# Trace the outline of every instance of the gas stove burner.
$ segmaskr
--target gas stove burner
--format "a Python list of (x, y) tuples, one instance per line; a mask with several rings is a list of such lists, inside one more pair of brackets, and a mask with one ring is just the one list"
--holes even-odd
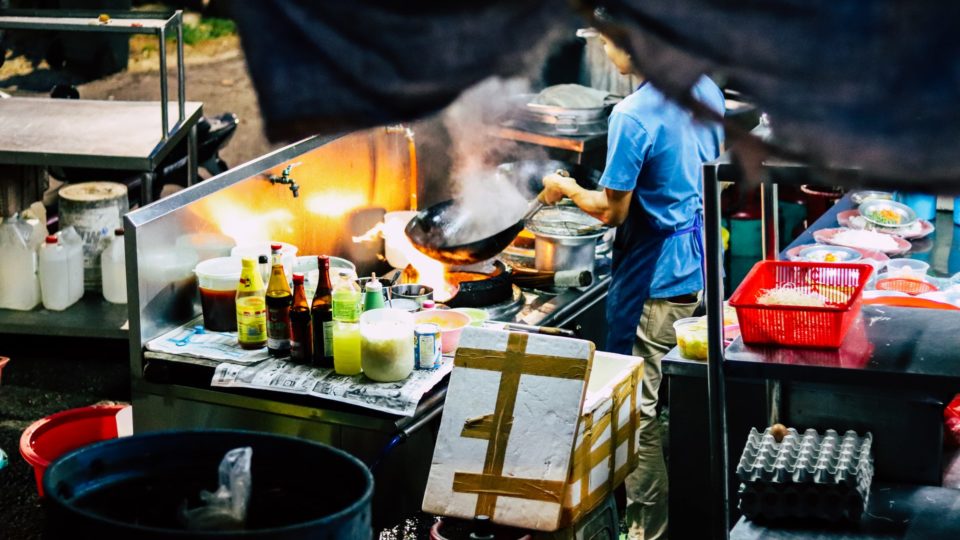
[(442, 303), (452, 307), (468, 307), (481, 308), (502, 303), (510, 300), (512, 293), (512, 285), (508, 268), (499, 259), (474, 265), (455, 267), (449, 267), (446, 274), (448, 282), (456, 286), (457, 290), (455, 295)]
[(525, 298), (521, 289), (515, 285), (512, 285), (512, 296), (507, 300), (493, 305), (485, 306), (480, 308), (487, 312), (490, 320), (494, 321), (509, 322), (513, 321), (515, 317), (523, 308), (525, 304)]

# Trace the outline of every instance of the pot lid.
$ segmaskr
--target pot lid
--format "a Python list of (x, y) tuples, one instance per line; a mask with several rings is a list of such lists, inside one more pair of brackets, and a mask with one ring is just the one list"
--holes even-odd
[(535, 234), (565, 237), (574, 237), (595, 236), (601, 234), (606, 230), (606, 226), (600, 221), (574, 206), (555, 206), (544, 208), (525, 222), (526, 228)]

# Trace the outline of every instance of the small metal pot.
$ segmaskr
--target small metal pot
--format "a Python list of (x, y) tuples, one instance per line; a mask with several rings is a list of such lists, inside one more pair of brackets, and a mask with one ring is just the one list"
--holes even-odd
[(537, 270), (546, 271), (594, 271), (596, 256), (596, 249), (598, 238), (602, 237), (604, 230), (595, 234), (580, 236), (564, 236), (535, 233), (535, 266)]
[(390, 288), (391, 292), (393, 298), (400, 298), (411, 299), (415, 301), (422, 307), (424, 300), (433, 299), (433, 288), (422, 284), (403, 284), (401, 285), (395, 285)]

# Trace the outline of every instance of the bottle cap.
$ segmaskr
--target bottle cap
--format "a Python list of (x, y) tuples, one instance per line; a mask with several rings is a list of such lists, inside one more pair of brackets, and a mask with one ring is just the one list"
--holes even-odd
[(304, 281), (304, 274), (299, 272), (295, 272), (292, 277), (295, 284), (302, 284)]
[(259, 264), (265, 264), (269, 263), (269, 257), (266, 255), (260, 255), (258, 259)]
[(124, 230), (122, 227), (119, 227), (114, 230), (114, 235), (117, 236), (123, 236), (125, 231)]
[(45, 243), (50, 244), (54, 244), (58, 243), (58, 239), (57, 236), (53, 235), (48, 235), (45, 240)]
[(434, 309), (436, 305), (434, 301), (429, 299), (427, 299), (423, 301), (422, 305), (422, 309)]
[(365, 291), (382, 291), (383, 287), (376, 275), (376, 273), (372, 273), (371, 278), (367, 281)]
[(272, 243), (270, 246), (272, 252), (275, 253), (280, 252), (282, 248), (282, 244), (278, 243)]
[(242, 268), (255, 267), (257, 263), (254, 259), (245, 257), (241, 259)]
[(324, 255), (318, 255), (318, 268), (322, 270), (323, 269), (330, 269), (330, 260), (328, 256)]

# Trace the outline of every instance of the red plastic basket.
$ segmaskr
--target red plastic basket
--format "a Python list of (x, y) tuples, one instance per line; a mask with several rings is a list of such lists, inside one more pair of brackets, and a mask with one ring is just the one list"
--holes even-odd
[[(753, 267), (739, 287), (730, 298), (729, 303), (736, 308), (743, 340), (749, 344), (773, 344), (817, 348), (838, 348), (851, 324), (860, 313), (862, 291), (873, 269), (872, 265), (837, 263), (770, 261), (760, 261)], [(760, 305), (756, 301), (763, 290), (788, 285), (817, 292), (836, 303), (825, 307), (787, 306)]]
[(898, 291), (915, 296), (921, 294), (932, 292), (939, 290), (936, 286), (927, 282), (919, 280), (906, 278), (887, 278), (876, 281), (876, 290), (883, 290)]

